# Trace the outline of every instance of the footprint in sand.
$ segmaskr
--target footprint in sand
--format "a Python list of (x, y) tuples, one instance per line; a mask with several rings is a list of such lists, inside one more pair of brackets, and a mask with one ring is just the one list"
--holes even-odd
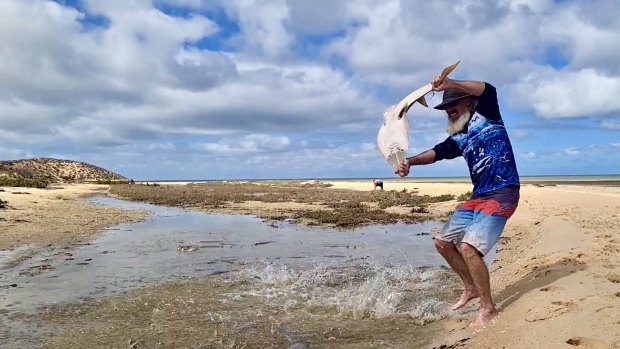
[(612, 261), (610, 258), (606, 258), (601, 261), (602, 263), (602, 267), (606, 268), (607, 269), (617, 269), (620, 265), (616, 264), (617, 260), (614, 258)]
[(616, 274), (609, 274), (606, 279), (613, 283), (620, 283), (620, 275)]
[[(580, 346), (586, 348), (611, 348), (609, 344), (597, 339), (577, 336), (567, 339), (566, 343), (572, 346)], [(613, 348), (617, 348), (619, 346), (612, 346)]]
[(545, 307), (530, 314), (524, 321), (530, 322), (534, 322), (541, 321), (553, 318), (561, 315), (570, 311), (579, 309), (579, 306), (574, 302), (570, 301), (566, 302), (562, 301), (552, 301), (551, 304)]

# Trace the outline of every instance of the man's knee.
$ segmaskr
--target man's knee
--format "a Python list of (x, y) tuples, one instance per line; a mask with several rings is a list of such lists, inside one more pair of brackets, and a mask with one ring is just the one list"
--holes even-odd
[(470, 257), (477, 256), (481, 256), (481, 254), (476, 248), (469, 244), (463, 241), (460, 245), (460, 249), (461, 253), (465, 258)]
[(454, 249), (456, 248), (454, 244), (450, 242), (444, 241), (440, 239), (436, 238), (434, 238), (434, 244), (437, 250), (441, 252), (442, 251), (449, 249)]

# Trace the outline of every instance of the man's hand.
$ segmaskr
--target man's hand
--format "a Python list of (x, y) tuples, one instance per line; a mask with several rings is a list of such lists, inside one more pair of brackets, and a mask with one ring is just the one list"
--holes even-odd
[(449, 88), (452, 82), (452, 80), (451, 79), (447, 77), (443, 78), (441, 76), (437, 76), (431, 81), (433, 91), (443, 91)]
[(410, 166), (411, 166), (408, 159), (407, 159), (403, 161), (402, 161), (399, 166), (395, 173), (402, 177), (404, 177), (408, 175), (410, 171)]

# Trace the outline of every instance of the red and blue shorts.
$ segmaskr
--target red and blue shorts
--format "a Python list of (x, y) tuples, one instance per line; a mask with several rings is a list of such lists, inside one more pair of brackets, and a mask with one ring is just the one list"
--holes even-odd
[(496, 244), (504, 228), (507, 221), (515, 211), (518, 205), (519, 197), (519, 187), (515, 186), (511, 186), (471, 198), (464, 202), (452, 215), (450, 219), (443, 228), (434, 238), (453, 243), (458, 247), (464, 242), (476, 248), (482, 255), (486, 255)]

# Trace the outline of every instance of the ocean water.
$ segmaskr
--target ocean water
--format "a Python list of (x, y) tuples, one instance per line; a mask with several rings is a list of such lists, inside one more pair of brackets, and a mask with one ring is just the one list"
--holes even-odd
[[(198, 183), (205, 182), (240, 181), (308, 181), (352, 182), (367, 182), (371, 183), (374, 179), (380, 179), (388, 182), (411, 183), (421, 182), (422, 183), (434, 182), (441, 183), (471, 183), (470, 177), (413, 177), (399, 178), (395, 176), (384, 178), (377, 177), (367, 178), (311, 178), (289, 179), (189, 179), (167, 180), (150, 179), (148, 180), (141, 180), (138, 182), (159, 182), (166, 183), (193, 182)], [(547, 182), (568, 183), (577, 183), (616, 182), (620, 184), (620, 174), (608, 174), (604, 175), (552, 175), (530, 176), (520, 176), (521, 182), (525, 184), (532, 183), (543, 183)]]

